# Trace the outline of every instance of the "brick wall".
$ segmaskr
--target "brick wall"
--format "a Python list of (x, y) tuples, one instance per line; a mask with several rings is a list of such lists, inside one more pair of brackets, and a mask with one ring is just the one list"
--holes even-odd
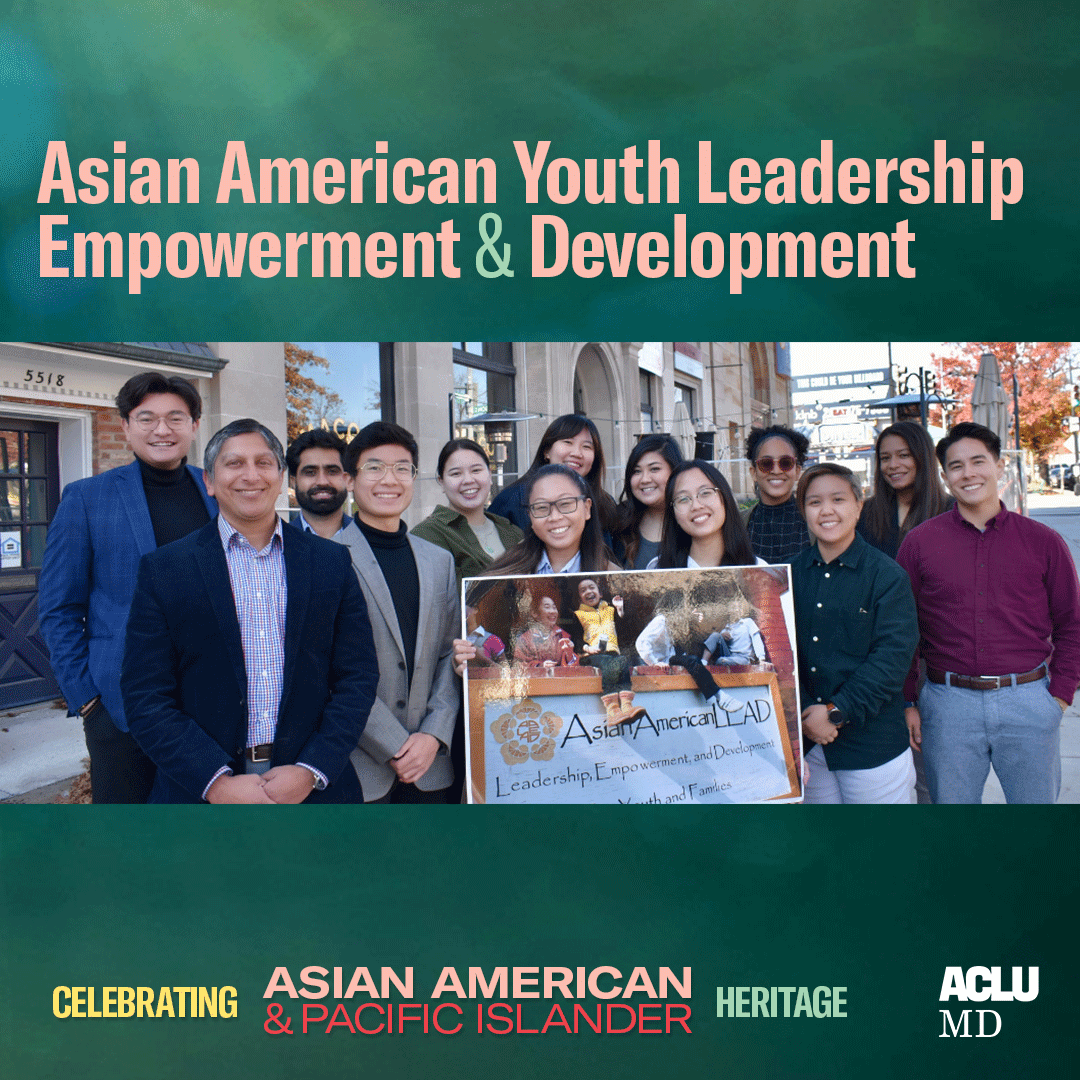
[(132, 453), (128, 447), (121, 425), (120, 417), (115, 408), (93, 410), (92, 428), (93, 442), (93, 470), (95, 475), (112, 468), (127, 464), (132, 460)]
[(801, 759), (801, 749), (798, 742), (797, 733), (798, 709), (793, 679), (794, 667), (794, 641), (788, 638), (781, 601), (783, 587), (768, 575), (760, 573), (747, 574), (749, 589), (749, 598), (760, 613), (759, 626), (764, 636), (769, 653), (769, 659), (776, 669), (781, 682), (781, 697), (797, 765)]
[[(121, 425), (119, 415), (113, 406), (97, 407), (77, 402), (51, 401), (47, 404), (54, 407), (91, 412), (92, 448), (92, 467), (95, 475), (112, 468), (130, 463), (133, 455), (127, 445)], [(39, 399), (5, 396), (0, 401), (0, 408), (4, 402), (34, 405), (43, 404)]]

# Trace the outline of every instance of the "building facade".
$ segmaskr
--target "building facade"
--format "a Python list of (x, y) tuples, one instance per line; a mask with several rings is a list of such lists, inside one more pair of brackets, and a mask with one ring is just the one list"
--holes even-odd
[(205, 409), (192, 451), (197, 464), (208, 436), (224, 424), (240, 416), (256, 415), (285, 438), (284, 343), (88, 343), (0, 342), (0, 708), (46, 700), (59, 694), (38, 629), (37, 582), (47, 530), (65, 484), (132, 461), (114, 404), (118, 389), (135, 373), (150, 370), (188, 377), (199, 387)]
[[(392, 419), (416, 434), (420, 445), (421, 476), (410, 519), (425, 517), (442, 498), (433, 473), (439, 450), (447, 438), (469, 436), (487, 446), (495, 465), (497, 488), (509, 483), (529, 466), (545, 428), (556, 416), (582, 411), (598, 425), (608, 468), (606, 487), (615, 496), (621, 492), (624, 461), (642, 434), (667, 431), (679, 438), (685, 454), (703, 456), (721, 463), (737, 494), (749, 495), (751, 486), (741, 453), (750, 426), (793, 421), (786, 342), (475, 342), (346, 343), (296, 342), (301, 351), (329, 359), (329, 368), (309, 367), (304, 371), (326, 390), (297, 421), (299, 428), (325, 424), (346, 437), (373, 419)], [(510, 411), (533, 418), (512, 423), (504, 441), (488, 442), (492, 430), (468, 422), (472, 416)]]
[[(427, 515), (442, 499), (434, 473), (439, 450), (450, 437), (469, 436), (487, 446), (495, 466), (497, 488), (510, 483), (529, 466), (545, 428), (558, 415), (582, 411), (597, 423), (607, 464), (606, 488), (618, 497), (626, 458), (643, 433), (667, 431), (680, 440), (684, 453), (717, 461), (739, 495), (751, 493), (741, 449), (750, 425), (792, 422), (790, 373), (785, 342), (275, 342), (120, 343), (0, 342), (0, 708), (46, 700), (58, 693), (38, 630), (37, 581), (48, 526), (66, 484), (131, 461), (115, 407), (116, 392), (131, 375), (150, 369), (191, 378), (202, 394), (205, 409), (192, 453), (197, 464), (209, 435), (233, 419), (253, 415), (287, 442), (288, 433), (323, 425), (348, 438), (373, 419), (393, 420), (416, 434), (420, 447), (420, 473), (409, 525)], [(478, 415), (509, 412), (530, 418), (495, 427), (469, 422)]]

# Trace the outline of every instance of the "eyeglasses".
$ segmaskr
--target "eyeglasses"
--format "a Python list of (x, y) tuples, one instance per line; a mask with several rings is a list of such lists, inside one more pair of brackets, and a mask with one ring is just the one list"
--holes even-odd
[(785, 455), (775, 459), (769, 456), (763, 456), (758, 458), (754, 464), (757, 470), (764, 473), (769, 473), (774, 471), (774, 466), (778, 467), (781, 472), (790, 472), (796, 467), (796, 460), (793, 456)]
[(179, 411), (160, 416), (148, 413), (141, 413), (131, 418), (131, 423), (141, 431), (151, 431), (157, 428), (163, 419), (169, 429), (175, 431), (182, 430), (193, 422), (190, 415)]
[(575, 512), (579, 503), (586, 501), (584, 496), (571, 497), (567, 496), (551, 502), (541, 501), (529, 504), (527, 508), (531, 518), (540, 519), (548, 517), (554, 508), (561, 515), (569, 515)]
[(677, 510), (688, 510), (696, 501), (705, 504), (717, 501), (720, 495), (719, 489), (712, 487), (699, 489), (693, 496), (685, 493), (678, 496), (672, 500), (673, 507)]
[(418, 473), (417, 467), (410, 462), (399, 462), (392, 465), (378, 461), (368, 461), (357, 470), (358, 474), (367, 482), (374, 483), (384, 478), (388, 472), (392, 472), (395, 478), (404, 483), (411, 482)]

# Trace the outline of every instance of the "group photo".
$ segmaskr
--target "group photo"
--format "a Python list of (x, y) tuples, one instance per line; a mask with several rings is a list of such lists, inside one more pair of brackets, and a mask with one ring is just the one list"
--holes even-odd
[(1070, 782), (1073, 698), (1080, 679), (1080, 593), (1073, 554), (1080, 540), (1072, 474), (1079, 406), (1071, 343), (405, 343), (398, 342), (4, 344), (0, 400), (0, 699), (9, 721), (0, 738), (0, 799), (16, 802), (109, 803), (1047, 803), (1080, 799)]

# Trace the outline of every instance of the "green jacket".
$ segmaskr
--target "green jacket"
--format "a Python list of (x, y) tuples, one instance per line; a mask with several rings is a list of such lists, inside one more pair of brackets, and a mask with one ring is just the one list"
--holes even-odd
[[(463, 579), (480, 575), (494, 561), (483, 548), (464, 516), (445, 505), (439, 505), (430, 515), (411, 530), (413, 534), (450, 552), (454, 558), (459, 590)], [(487, 518), (494, 523), (499, 537), (507, 551), (523, 539), (523, 531), (506, 519), (485, 511)]]

